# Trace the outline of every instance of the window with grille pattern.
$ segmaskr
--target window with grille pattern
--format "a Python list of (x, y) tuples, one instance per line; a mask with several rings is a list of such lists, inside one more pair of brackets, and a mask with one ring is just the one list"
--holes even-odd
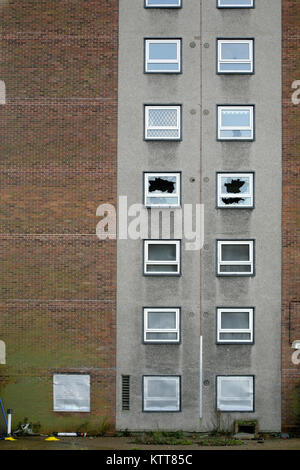
[(145, 108), (145, 140), (181, 140), (181, 106), (151, 106), (147, 105)]
[(122, 410), (125, 411), (131, 410), (130, 409), (130, 376), (128, 375), (123, 375), (122, 378)]

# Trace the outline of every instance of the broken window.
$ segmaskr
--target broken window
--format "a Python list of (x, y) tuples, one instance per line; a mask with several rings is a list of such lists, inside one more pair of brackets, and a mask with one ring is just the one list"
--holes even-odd
[(144, 173), (144, 203), (146, 207), (180, 207), (180, 190), (181, 184), (180, 177), (180, 173)]
[(181, 140), (181, 106), (155, 106), (145, 105), (145, 140)]
[(246, 275), (250, 276), (254, 274), (254, 240), (218, 240), (217, 245), (217, 258), (218, 262), (217, 273), (219, 275)]
[(181, 6), (181, 1), (183, 0), (145, 0), (145, 7), (148, 8), (152, 7), (153, 8), (180, 8)]
[(181, 73), (181, 39), (145, 39), (145, 73)]
[(217, 308), (217, 343), (253, 343), (253, 308)]
[(254, 376), (217, 376), (217, 409), (220, 411), (243, 411), (254, 412)]
[(54, 411), (69, 412), (90, 412), (90, 376), (86, 374), (57, 374), (53, 376), (53, 391)]
[(254, 0), (218, 0), (218, 8), (253, 8), (254, 6)]
[(144, 240), (144, 274), (151, 275), (180, 275), (180, 240)]
[(180, 308), (144, 308), (144, 343), (178, 343), (180, 340), (180, 334), (179, 330), (180, 324)]
[(221, 105), (223, 106), (218, 106), (218, 140), (248, 140), (252, 141), (254, 138), (254, 106), (225, 106)]
[(220, 208), (254, 208), (254, 173), (217, 173), (217, 206)]
[(218, 73), (236, 73), (240, 74), (247, 73), (253, 73), (253, 39), (243, 40), (223, 39), (219, 39), (217, 48), (218, 54)]
[(180, 376), (143, 376), (143, 411), (162, 411), (160, 412), (180, 411)]

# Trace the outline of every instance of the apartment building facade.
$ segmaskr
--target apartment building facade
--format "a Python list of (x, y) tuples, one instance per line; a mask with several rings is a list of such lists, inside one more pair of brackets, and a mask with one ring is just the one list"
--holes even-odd
[[(48, 431), (96, 431), (107, 422), (116, 429), (208, 431), (218, 428), (231, 429), (235, 421), (257, 421), (260, 431), (277, 432), (295, 426), (290, 395), (299, 380), (299, 365), (292, 362), (291, 339), (300, 339), (297, 308), (299, 277), (295, 261), (297, 244), (295, 220), (297, 172), (297, 125), (300, 111), (291, 100), (291, 82), (297, 79), (297, 33), (299, 26), (299, 6), (292, 0), (123, 0), (67, 2), (16, 0), (1, 5), (1, 49), (4, 60), (0, 78), (6, 84), (6, 104), (0, 107), (3, 123), (0, 144), (2, 210), (1, 301), (0, 332), (4, 352), (0, 372), (0, 398), (15, 411), (18, 422), (27, 416)], [(111, 207), (118, 207), (118, 214), (117, 239), (100, 240), (96, 233), (99, 216)]]

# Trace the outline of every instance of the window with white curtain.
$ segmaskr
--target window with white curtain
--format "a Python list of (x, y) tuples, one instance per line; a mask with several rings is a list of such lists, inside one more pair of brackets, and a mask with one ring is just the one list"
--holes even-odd
[(253, 8), (254, 6), (254, 1), (256, 0), (218, 0), (218, 8)]
[(218, 39), (217, 43), (218, 63), (218, 73), (242, 74), (253, 73), (253, 45), (254, 41), (251, 39)]
[(180, 275), (180, 240), (144, 240), (144, 275)]
[(244, 412), (254, 412), (254, 376), (217, 376), (217, 408), (219, 411)]
[(254, 105), (248, 106), (237, 105), (239, 106), (219, 105), (218, 108), (218, 140), (245, 140), (252, 141), (254, 138)]
[(180, 411), (180, 376), (143, 376), (143, 411), (149, 411), (172, 412)]
[(53, 376), (53, 393), (54, 411), (69, 412), (90, 412), (90, 375), (84, 374), (57, 374)]
[(254, 240), (218, 240), (217, 245), (217, 274), (225, 276), (228, 275), (246, 275), (250, 276), (254, 274)]
[(217, 343), (246, 343), (253, 344), (253, 320), (254, 308), (217, 308)]
[(145, 7), (148, 8), (180, 8), (182, 4), (182, 0), (145, 0)]
[(181, 140), (181, 106), (179, 105), (174, 106), (160, 105), (145, 105), (145, 140)]
[(145, 73), (181, 73), (181, 39), (145, 39)]
[(144, 308), (144, 343), (179, 343), (180, 339), (180, 308)]
[(181, 173), (173, 173), (169, 172), (165, 173), (159, 173), (149, 172), (151, 173), (144, 172), (144, 205), (147, 207), (180, 207), (181, 203), (180, 199), (181, 189)]
[(217, 208), (254, 208), (254, 176), (253, 172), (249, 173), (241, 173), (231, 172), (221, 173), (217, 173)]

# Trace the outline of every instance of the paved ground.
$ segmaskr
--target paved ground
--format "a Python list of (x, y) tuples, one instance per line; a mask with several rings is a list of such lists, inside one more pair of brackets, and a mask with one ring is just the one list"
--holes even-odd
[(27, 437), (25, 438), (19, 438), (14, 441), (8, 441), (0, 440), (0, 451), (5, 450), (96, 450), (170, 450), (168, 451), (177, 450), (239, 450), (300, 450), (300, 439), (269, 439), (264, 441), (264, 443), (259, 443), (255, 441), (245, 441), (244, 445), (228, 447), (203, 447), (196, 444), (183, 446), (153, 445), (143, 445), (134, 443), (134, 439), (130, 437), (107, 437), (93, 438), (89, 437), (83, 438), (68, 438), (64, 437), (57, 441), (47, 442), (44, 437)]

